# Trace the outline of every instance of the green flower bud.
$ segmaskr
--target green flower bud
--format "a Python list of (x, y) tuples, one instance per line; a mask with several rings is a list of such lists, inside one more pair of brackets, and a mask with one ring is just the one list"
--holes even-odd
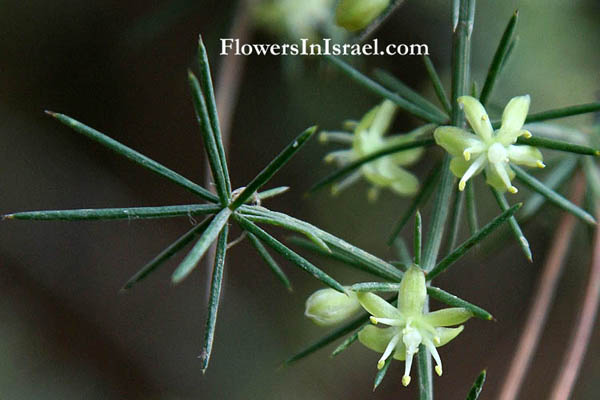
[(333, 325), (341, 322), (353, 315), (362, 308), (355, 293), (350, 291), (345, 294), (330, 288), (319, 290), (312, 294), (306, 301), (305, 316), (317, 324), (325, 326), (329, 325)]
[(390, 0), (341, 0), (338, 4), (336, 11), (336, 24), (352, 32), (360, 30), (366, 27), (384, 11), (390, 5)]

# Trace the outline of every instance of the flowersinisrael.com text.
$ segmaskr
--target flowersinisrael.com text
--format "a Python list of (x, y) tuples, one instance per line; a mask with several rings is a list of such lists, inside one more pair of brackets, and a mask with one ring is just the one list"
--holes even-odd
[(368, 56), (375, 55), (405, 56), (422, 55), (429, 55), (429, 50), (427, 44), (394, 44), (380, 45), (379, 40), (375, 39), (368, 43), (338, 44), (340, 43), (331, 43), (331, 38), (326, 38), (316, 43), (312, 43), (307, 39), (301, 39), (299, 43), (271, 44), (240, 43), (239, 39), (227, 38), (221, 38), (221, 55), (241, 55), (245, 56), (256, 55), (293, 56), (338, 55), (364, 55)]

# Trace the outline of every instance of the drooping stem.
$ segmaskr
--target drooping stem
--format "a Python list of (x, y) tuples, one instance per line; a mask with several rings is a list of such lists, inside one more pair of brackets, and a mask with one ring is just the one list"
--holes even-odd
[[(576, 221), (572, 214), (565, 213), (560, 221), (549, 248), (551, 249), (544, 266), (538, 287), (533, 297), (534, 301), (529, 311), (523, 332), (520, 337), (518, 346), (510, 365), (508, 375), (505, 380), (498, 398), (502, 400), (516, 400), (535, 351), (545, 324), (563, 267), (565, 259)], [(583, 178), (580, 174), (575, 181), (571, 197), (572, 202), (578, 203), (583, 196), (584, 184)]]
[(549, 398), (552, 400), (568, 400), (572, 391), (585, 356), (586, 351), (594, 325), (595, 320), (598, 310), (600, 295), (600, 230), (596, 229), (593, 254), (591, 266), (584, 297), (582, 302), (581, 311), (576, 323), (564, 360), (560, 365), (562, 366), (560, 374), (554, 385)]

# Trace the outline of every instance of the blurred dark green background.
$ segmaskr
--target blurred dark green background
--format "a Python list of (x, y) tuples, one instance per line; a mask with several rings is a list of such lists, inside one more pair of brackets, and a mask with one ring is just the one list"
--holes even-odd
[[(332, 361), (325, 350), (287, 369), (277, 369), (283, 359), (326, 332), (303, 318), (304, 299), (319, 287), (318, 282), (285, 263), (296, 290), (290, 296), (245, 242), (230, 251), (211, 367), (203, 377), (197, 358), (202, 342), (207, 286), (205, 264), (178, 288), (171, 287), (168, 277), (175, 260), (127, 295), (117, 293), (126, 278), (190, 227), (191, 220), (83, 222), (1, 222), (0, 234), (0, 399), (411, 399), (417, 385), (405, 390), (400, 383), (402, 363), (394, 363), (378, 392), (371, 393), (377, 355), (358, 344)], [(43, 114), (44, 108), (71, 115), (197, 181), (204, 177), (203, 152), (186, 81), (186, 68), (193, 66), (198, 34), (203, 33), (215, 72), (220, 64), (218, 39), (227, 36), (236, 2), (215, 1), (158, 1), (0, 0), (0, 214), (24, 210), (181, 204), (195, 200), (187, 192), (80, 137)], [(520, 8), (520, 43), (492, 100), (502, 107), (511, 96), (530, 93), (533, 111), (594, 100), (600, 87), (600, 7), (597, 1), (482, 1), (478, 2), (473, 54), (474, 77), (482, 82), (498, 40), (513, 10)], [(488, 368), (488, 381), (481, 399), (494, 399), (514, 349), (559, 213), (548, 207), (525, 230), (534, 251), (535, 263), (528, 264), (510, 236), (498, 234), (438, 282), (444, 288), (488, 309), (498, 322), (470, 321), (459, 338), (441, 350), (445, 376), (434, 379), (439, 399), (463, 399), (477, 373)], [(229, 158), (234, 186), (246, 183), (296, 134), (315, 122), (325, 129), (338, 129), (343, 119), (359, 117), (380, 100), (313, 60), (251, 56), (248, 60), (233, 125)], [(383, 242), (407, 201), (386, 193), (374, 204), (366, 203), (366, 185), (359, 184), (333, 199), (326, 192), (304, 199), (306, 189), (329, 170), (320, 160), (328, 149), (313, 141), (271, 183), (291, 186), (293, 191), (269, 202), (269, 206), (301, 217), (383, 257), (395, 257)], [(554, 307), (520, 398), (542, 400), (556, 375), (587, 276), (589, 251), (587, 231), (579, 227)], [(447, 78), (450, 40), (450, 1), (408, 1), (376, 36), (388, 43), (426, 42), (439, 69)], [(412, 86), (433, 93), (418, 57), (372, 58), (363, 61), (362, 70), (385, 67)], [(600, 333), (596, 328), (573, 399), (596, 399), (600, 389)], [(317, 258), (318, 265), (346, 284), (370, 278)], [(481, 219), (488, 220), (498, 211), (479, 180)], [(408, 132), (419, 122), (401, 113), (394, 128)], [(429, 160), (414, 170), (422, 177), (431, 164)], [(590, 117), (567, 119), (568, 124), (586, 124)], [(258, 43), (274, 40), (266, 33), (253, 36)]]

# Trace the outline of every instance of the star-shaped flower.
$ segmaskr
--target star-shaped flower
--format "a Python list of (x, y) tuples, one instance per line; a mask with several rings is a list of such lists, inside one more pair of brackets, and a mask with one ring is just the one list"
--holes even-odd
[(453, 156), (450, 167), (454, 175), (460, 178), (459, 189), (464, 190), (467, 180), (485, 170), (487, 184), (502, 192), (507, 190), (512, 193), (517, 193), (517, 189), (511, 182), (515, 175), (509, 164), (511, 162), (517, 164), (540, 168), (544, 167), (542, 154), (537, 148), (525, 145), (514, 145), (520, 136), (531, 137), (531, 132), (522, 129), (529, 109), (530, 99), (529, 94), (512, 98), (504, 109), (501, 128), (494, 131), (486, 111), (482, 104), (476, 99), (470, 96), (462, 96), (457, 100), (464, 110), (466, 118), (475, 134), (453, 126), (443, 126), (436, 129), (434, 135), (436, 142)]
[(436, 362), (435, 369), (438, 375), (442, 375), (442, 363), (436, 348), (445, 345), (463, 331), (463, 325), (453, 329), (447, 327), (459, 324), (469, 319), (473, 315), (468, 309), (457, 307), (444, 309), (424, 314), (423, 310), (427, 295), (424, 272), (418, 266), (412, 265), (403, 277), (400, 285), (397, 308), (390, 304), (382, 298), (372, 293), (366, 292), (356, 293), (360, 303), (371, 315), (371, 323), (376, 324), (386, 324), (387, 328), (379, 328), (373, 325), (368, 325), (359, 332), (359, 339), (362, 344), (376, 352), (383, 353), (377, 365), (378, 369), (383, 368), (386, 360), (391, 356), (396, 359), (405, 361), (405, 370), (402, 383), (405, 387), (411, 382), (410, 373), (413, 355), (419, 351), (419, 347), (422, 343), (429, 351)]
[[(379, 105), (370, 110), (359, 122), (354, 124), (354, 130), (353, 134), (342, 132), (322, 132), (320, 138), (322, 142), (333, 141), (351, 145), (350, 149), (331, 152), (325, 158), (325, 162), (335, 162), (339, 165), (343, 166), (387, 147), (399, 145), (410, 142), (432, 130), (432, 125), (426, 125), (406, 134), (384, 137), (392, 122), (397, 108), (390, 100), (386, 100)], [(369, 198), (372, 200), (376, 199), (380, 188), (388, 188), (400, 195), (409, 196), (417, 192), (419, 185), (417, 177), (402, 167), (415, 163), (421, 156), (424, 148), (414, 148), (376, 159), (361, 166), (361, 168), (336, 185), (332, 187), (333, 194), (337, 193), (356, 181), (363, 175), (373, 186), (369, 192)]]

